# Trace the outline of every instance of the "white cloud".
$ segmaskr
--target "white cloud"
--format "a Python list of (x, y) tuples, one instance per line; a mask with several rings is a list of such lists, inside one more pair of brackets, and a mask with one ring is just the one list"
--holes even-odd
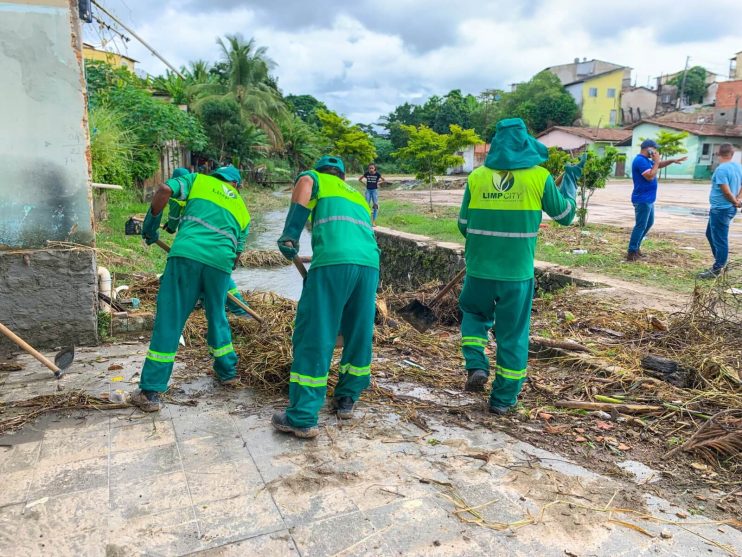
[[(275, 72), (284, 93), (312, 94), (354, 121), (371, 122), (405, 101), (420, 102), (432, 94), (443, 94), (454, 87), (475, 94), (487, 88), (508, 88), (509, 84), (525, 80), (547, 66), (570, 62), (576, 57), (598, 58), (634, 67), (636, 82), (646, 86), (648, 78), (681, 70), (688, 54), (692, 63), (726, 75), (729, 57), (742, 48), (741, 36), (734, 26), (742, 13), (738, 0), (707, 0), (700, 18), (697, 10), (679, 9), (676, 1), (658, 0), (650, 4), (636, 1), (608, 4), (585, 0), (563, 0), (519, 2), (494, 1), (392, 0), (345, 2), (340, 0), (268, 2), (248, 1), (167, 0), (156, 4), (143, 0), (108, 0), (107, 6), (177, 67), (198, 58), (214, 61), (219, 57), (216, 37), (238, 32), (267, 47), (269, 56), (278, 64)], [(149, 73), (161, 73), (165, 66), (134, 40), (129, 43), (129, 51)], [(97, 33), (88, 25), (86, 36), (96, 42)]]

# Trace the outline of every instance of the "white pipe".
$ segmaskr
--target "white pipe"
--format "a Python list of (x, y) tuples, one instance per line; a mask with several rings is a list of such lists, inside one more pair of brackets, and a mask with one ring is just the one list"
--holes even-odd
[(112, 292), (112, 280), (110, 272), (106, 268), (102, 266), (98, 266), (97, 272), (98, 280), (98, 288), (101, 293), (111, 298)]

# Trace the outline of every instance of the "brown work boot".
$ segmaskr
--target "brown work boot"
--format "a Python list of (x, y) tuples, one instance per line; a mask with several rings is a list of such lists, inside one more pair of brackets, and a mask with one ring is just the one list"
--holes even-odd
[(629, 262), (634, 262), (638, 261), (640, 257), (638, 253), (638, 252), (627, 251), (626, 261)]
[(132, 392), (129, 398), (129, 403), (137, 407), (144, 412), (158, 412), (161, 408), (160, 392), (138, 390)]
[(221, 386), (231, 390), (243, 388), (244, 386), (239, 377), (235, 375), (235, 377), (225, 380), (219, 380)]
[(318, 427), (314, 426), (306, 428), (296, 427), (290, 424), (285, 411), (274, 412), (271, 422), (274, 428), (279, 431), (292, 434), (299, 438), (308, 439), (316, 437), (319, 433)]

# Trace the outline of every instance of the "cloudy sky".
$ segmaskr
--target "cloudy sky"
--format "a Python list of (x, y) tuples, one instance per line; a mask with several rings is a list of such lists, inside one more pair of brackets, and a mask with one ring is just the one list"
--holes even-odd
[[(268, 48), (268, 55), (277, 63), (275, 73), (283, 93), (310, 93), (355, 122), (371, 123), (405, 101), (420, 103), (433, 94), (442, 94), (456, 87), (474, 95), (488, 88), (507, 88), (510, 83), (523, 81), (547, 66), (572, 62), (575, 57), (598, 58), (634, 68), (634, 80), (644, 86), (651, 77), (682, 70), (686, 58), (726, 77), (731, 56), (742, 49), (742, 2), (738, 0), (707, 0), (691, 10), (691, 4), (674, 0), (600, 2), (593, 0), (352, 0), (98, 0), (103, 5), (132, 28), (176, 67), (195, 59), (218, 60), (217, 36), (239, 33)], [(126, 46), (129, 55), (140, 61), (140, 67), (151, 74), (163, 73), (165, 66), (133, 39)], [(98, 44), (114, 35), (93, 25), (86, 25), (86, 39)], [(123, 48), (120, 40), (110, 48)]]

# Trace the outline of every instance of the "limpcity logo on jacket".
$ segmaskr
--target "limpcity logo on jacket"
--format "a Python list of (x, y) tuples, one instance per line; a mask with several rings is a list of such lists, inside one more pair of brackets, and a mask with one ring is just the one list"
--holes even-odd
[(493, 172), (492, 182), (494, 187), (497, 192), (503, 193), (509, 191), (513, 187), (515, 179), (510, 171), (504, 173), (498, 172)]
[(236, 199), (237, 196), (236, 196), (235, 192), (230, 189), (226, 186), (222, 184), (222, 188), (225, 195), (231, 199)]

